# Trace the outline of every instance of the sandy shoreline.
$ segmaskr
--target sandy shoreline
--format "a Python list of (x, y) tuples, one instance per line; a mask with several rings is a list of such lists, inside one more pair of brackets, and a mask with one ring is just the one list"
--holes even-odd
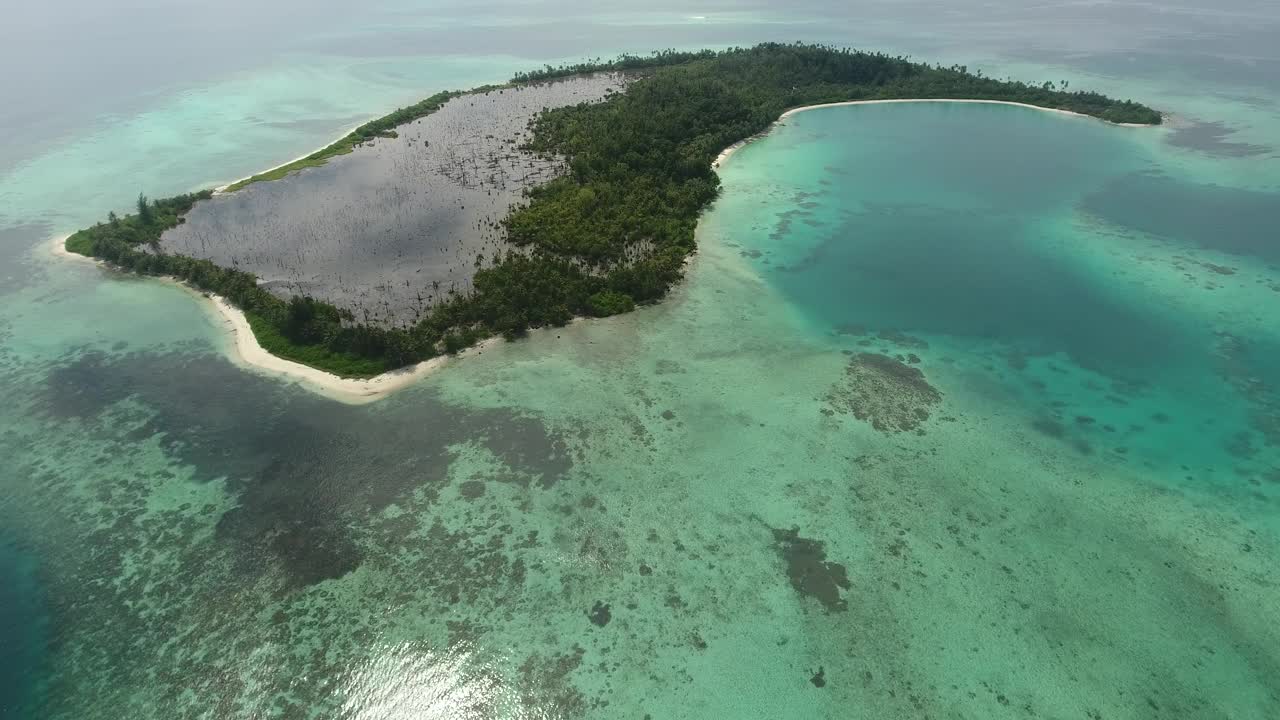
[[(244, 313), (220, 296), (204, 294), (180, 282), (184, 288), (208, 302), (206, 306), (230, 336), (229, 356), (235, 364), (247, 370), (275, 377), (287, 377), (329, 398), (349, 404), (362, 404), (372, 402), (412, 384), (448, 363), (452, 356), (441, 356), (407, 367), (365, 379), (343, 378), (333, 374), (273, 355), (259, 344)], [(457, 357), (478, 354), (500, 339), (492, 338), (461, 353)]]
[(777, 125), (790, 116), (815, 109), (846, 106), (876, 104), (919, 103), (950, 103), (1006, 105), (1031, 109), (1094, 120), (1119, 127), (1140, 128), (1153, 127), (1149, 125), (1129, 123), (1113, 123), (1093, 116), (1066, 110), (1010, 101), (971, 99), (921, 99), (890, 99), (847, 101), (817, 104), (793, 108), (784, 112), (769, 128), (758, 134), (734, 144), (722, 151), (713, 162), (712, 166), (717, 169), (734, 153), (747, 144), (768, 134)]
[(65, 244), (71, 235), (64, 235), (53, 238), (50, 242), (50, 247), (53, 254), (59, 257), (70, 259), (76, 259), (97, 264), (101, 261), (74, 253), (67, 250)]
[[(188, 292), (200, 302), (216, 325), (226, 330), (228, 342), (224, 348), (229, 359), (239, 367), (268, 376), (290, 380), (333, 400), (349, 404), (370, 403), (408, 386), (449, 363), (452, 358), (476, 355), (500, 342), (502, 338), (491, 338), (454, 356), (440, 356), (411, 366), (364, 379), (345, 378), (270, 354), (259, 344), (244, 313), (222, 297), (202, 292), (174, 278), (158, 277), (163, 281), (170, 282)], [(51, 251), (58, 257), (105, 266), (103, 261), (68, 251), (65, 247), (66, 236), (53, 238)]]
[(328, 143), (292, 159), (266, 169), (255, 172), (253, 174), (232, 181), (219, 186), (214, 189), (214, 194), (221, 194), (225, 192), (227, 188), (235, 184), (259, 175), (273, 171), (304, 159), (324, 149), (345, 138), (357, 129), (370, 121), (366, 121), (352, 127)]

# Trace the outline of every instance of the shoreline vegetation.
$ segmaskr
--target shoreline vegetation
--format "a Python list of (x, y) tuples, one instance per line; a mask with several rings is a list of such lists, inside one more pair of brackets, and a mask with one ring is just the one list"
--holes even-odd
[(289, 162), (237, 181), (218, 189), (216, 192), (233, 192), (255, 182), (276, 180), (303, 169), (323, 165), (333, 157), (351, 153), (361, 144), (382, 137), (396, 137), (395, 128), (433, 113), (451, 99), (466, 94), (486, 91), (492, 87), (482, 87), (464, 93), (459, 91), (443, 91), (419, 102), (358, 126), (336, 141), (314, 152)]
[[(899, 57), (801, 44), (766, 44), (751, 48), (685, 53), (671, 51), (518, 73), (508, 85), (479, 87), (476, 92), (596, 72), (646, 71), (623, 91), (600, 102), (548, 110), (533, 120), (528, 149), (566, 157), (568, 173), (531, 190), (503, 222), (509, 252), (476, 272), (470, 292), (448, 296), (413, 326), (387, 328), (358, 324), (350, 311), (305, 296), (283, 299), (260, 287), (254, 274), (163, 251), (159, 240), (194, 204), (213, 196), (210, 190), (154, 201), (139, 196), (136, 213), (108, 219), (67, 237), (65, 249), (136, 273), (175, 278), (197, 291), (221, 299), (220, 312), (230, 322), (241, 312), (246, 323), (236, 333), (239, 356), (250, 363), (254, 347), (287, 363), (271, 369), (326, 387), (348, 390), (418, 368), (496, 336), (516, 339), (536, 327), (562, 326), (576, 317), (615, 315), (661, 299), (682, 277), (687, 258), (695, 251), (694, 231), (700, 214), (719, 194), (719, 178), (714, 169), (735, 149), (796, 111), (833, 104), (897, 101), (995, 102), (1088, 116), (1123, 125), (1159, 125), (1161, 114), (1140, 104), (1046, 83), (1038, 85), (988, 78), (961, 67), (928, 66)], [(430, 113), (462, 93), (449, 90), (365, 124), (330, 145), (300, 159), (227, 186), (225, 193), (321, 164)]]
[[(333, 400), (354, 405), (372, 402), (412, 384), (448, 363), (454, 356), (442, 355), (419, 363), (365, 378), (341, 376), (273, 354), (263, 347), (249, 317), (243, 311), (220, 296), (200, 291), (186, 282), (170, 276), (153, 276), (158, 280), (170, 282), (196, 298), (206, 310), (212, 322), (226, 331), (227, 355), (234, 364), (248, 371), (289, 379)], [(54, 237), (52, 244), (53, 255), (111, 268), (110, 263), (69, 250), (65, 247), (68, 236)], [(491, 338), (459, 353), (455, 357), (482, 353), (501, 338)]]

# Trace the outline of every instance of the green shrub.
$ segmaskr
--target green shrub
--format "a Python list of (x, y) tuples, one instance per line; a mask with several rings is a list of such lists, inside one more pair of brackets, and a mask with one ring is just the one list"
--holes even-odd
[(587, 304), (591, 314), (597, 317), (605, 317), (632, 311), (635, 307), (635, 302), (629, 295), (611, 290), (597, 293), (588, 298)]

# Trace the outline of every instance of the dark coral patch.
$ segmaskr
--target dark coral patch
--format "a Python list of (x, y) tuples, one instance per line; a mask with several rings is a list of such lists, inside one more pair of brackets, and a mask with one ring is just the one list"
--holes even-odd
[[(174, 346), (169, 350), (112, 354), (90, 349), (75, 349), (52, 367), (37, 393), (45, 419), (56, 422), (94, 418), (128, 399), (147, 410), (139, 422), (122, 431), (131, 442), (156, 436), (166, 453), (192, 469), (195, 482), (224, 480), (238, 502), (217, 523), (216, 531), (245, 577), (279, 575), (284, 591), (343, 576), (360, 565), (364, 555), (352, 532), (351, 519), (381, 510), (416, 491), (433, 498), (445, 487), (456, 444), (479, 443), (506, 465), (490, 479), (550, 487), (573, 466), (564, 442), (533, 417), (501, 411), (454, 408), (425, 394), (412, 403), (389, 402), (378, 412), (344, 406), (244, 372), (198, 343)], [(441, 543), (437, 561), (457, 556), (459, 567), (478, 567), (475, 554), (462, 552), (471, 538), (460, 536)], [(476, 569), (474, 585), (482, 587), (511, 571), (505, 558), (494, 555), (491, 567)], [(387, 525), (383, 543), (400, 543), (417, 528), (413, 522)], [(474, 478), (458, 486), (462, 496), (472, 500), (484, 492), (485, 482)], [(469, 600), (479, 593), (470, 583), (449, 594)], [(410, 458), (386, 449), (411, 445), (417, 450)], [(466, 574), (451, 570), (443, 574), (456, 578)]]
[(883, 329), (878, 332), (879, 339), (901, 347), (915, 349), (928, 349), (929, 345), (926, 341), (895, 329)]
[(1236, 130), (1221, 122), (1203, 122), (1182, 120), (1167, 137), (1170, 145), (1197, 150), (1207, 154), (1222, 157), (1246, 157), (1266, 154), (1272, 150), (1269, 146), (1229, 140)]
[(829, 612), (842, 612), (847, 610), (847, 602), (841, 595), (841, 590), (848, 590), (851, 586), (845, 566), (826, 560), (825, 544), (821, 541), (800, 537), (798, 529), (773, 529), (775, 544), (786, 564), (788, 578), (793, 588), (803, 596), (815, 598)]
[(1260, 343), (1225, 332), (1217, 332), (1218, 374), (1227, 382), (1231, 384), (1250, 405), (1249, 422), (1250, 428), (1259, 434), (1266, 445), (1280, 448), (1280, 393), (1277, 389), (1274, 367), (1269, 359), (1275, 356), (1275, 347), (1259, 347)]
[(1049, 418), (1040, 418), (1032, 421), (1031, 426), (1035, 431), (1052, 438), (1061, 439), (1066, 436), (1066, 430), (1064, 426), (1056, 420)]
[(591, 623), (599, 627), (604, 627), (611, 621), (611, 614), (610, 605), (597, 600), (588, 614)]
[(835, 410), (853, 414), (856, 418), (870, 422), (875, 429), (884, 432), (898, 432), (915, 430), (929, 418), (929, 409), (941, 402), (941, 393), (927, 382), (923, 372), (918, 368), (882, 354), (864, 352), (854, 355), (847, 366), (845, 382), (834, 387), (826, 399)]
[(534, 655), (527, 658), (519, 667), (519, 691), (524, 707), (538, 708), (548, 717), (582, 717), (587, 707), (586, 697), (571, 683), (571, 675), (581, 667), (585, 651), (582, 647), (575, 645), (570, 652), (549, 657)]

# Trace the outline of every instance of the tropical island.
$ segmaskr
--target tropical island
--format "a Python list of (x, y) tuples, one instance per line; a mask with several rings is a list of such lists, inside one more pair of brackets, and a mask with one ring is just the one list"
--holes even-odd
[[(1157, 125), (1162, 116), (1151, 108), (1050, 82), (1037, 85), (985, 77), (962, 66), (937, 67), (883, 54), (802, 44), (768, 44), (715, 52), (662, 52), (518, 73), (507, 85), (441, 93), (358, 127), (343, 138), (309, 156), (219, 189), (154, 200), (139, 196), (135, 214), (109, 218), (66, 239), (65, 249), (135, 273), (174, 278), (241, 310), (258, 343), (271, 354), (343, 377), (366, 378), (462, 350), (492, 336), (516, 338), (533, 328), (564, 325), (576, 317), (613, 316), (659, 300), (681, 279), (686, 260), (694, 251), (697, 219), (720, 191), (714, 163), (724, 150), (763, 133), (788, 110), (822, 104), (930, 99), (1013, 103), (1085, 115), (1116, 124)], [(383, 182), (357, 197), (343, 189), (347, 172), (365, 178), (376, 174)], [(383, 237), (399, 238), (394, 245), (378, 245)], [(233, 248), (225, 238), (249, 238)]]

